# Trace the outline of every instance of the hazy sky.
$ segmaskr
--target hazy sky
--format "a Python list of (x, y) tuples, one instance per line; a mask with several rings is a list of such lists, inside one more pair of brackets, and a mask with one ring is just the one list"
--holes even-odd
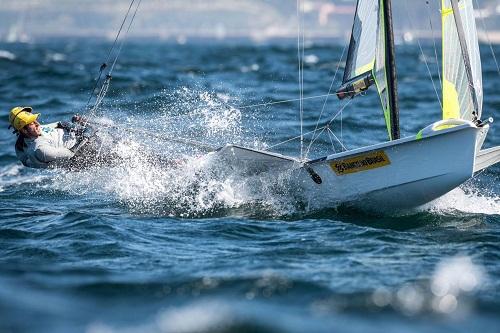
[[(144, 36), (168, 39), (178, 39), (196, 37), (222, 38), (231, 37), (247, 37), (258, 40), (267, 38), (294, 37), (297, 32), (296, 0), (143, 0), (131, 32), (131, 36), (140, 37)], [(33, 39), (50, 36), (88, 36), (113, 38), (130, 3), (130, 0), (0, 0), (0, 40), (11, 38), (22, 38)], [(303, 0), (304, 29), (306, 36), (317, 37), (338, 37), (345, 38), (349, 37), (356, 0)], [(429, 25), (427, 13), (431, 13), (435, 27), (439, 28), (439, 0), (430, 1), (426, 6), (424, 0), (398, 0), (393, 2), (396, 28), (402, 33), (407, 30), (428, 30)], [(498, 13), (500, 9), (500, 0), (477, 0), (487, 17), (487, 25), (493, 30), (498, 29)]]

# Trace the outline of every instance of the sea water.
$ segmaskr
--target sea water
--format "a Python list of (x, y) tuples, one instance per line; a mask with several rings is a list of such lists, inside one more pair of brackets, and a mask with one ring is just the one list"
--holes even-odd
[[(64, 39), (25, 44), (0, 44), (0, 174), (0, 332), (13, 332), (403, 332), (498, 332), (500, 325), (500, 166), (493, 166), (431, 204), (404, 213), (370, 212), (331, 205), (312, 211), (278, 175), (248, 176), (220, 163), (202, 148), (168, 140), (173, 137), (194, 140), (217, 147), (230, 143), (292, 155), (300, 156), (300, 90), (296, 44), (286, 41), (257, 44), (245, 41), (218, 42), (206, 41), (184, 44), (150, 41), (128, 41), (115, 68), (108, 96), (91, 118), (104, 124), (101, 133), (125, 162), (113, 166), (89, 168), (81, 171), (33, 170), (22, 167), (14, 155), (15, 136), (7, 129), (9, 109), (18, 105), (33, 106), (43, 123), (69, 119), (74, 113), (89, 114), (84, 110), (93, 84), (111, 43), (87, 39)], [(378, 97), (372, 90), (350, 101), (338, 101), (335, 96), (304, 99), (303, 155), (313, 158), (386, 140), (387, 136)], [(422, 55), (417, 45), (402, 45), (398, 47), (398, 72), (402, 136), (412, 135), (440, 117), (440, 69), (432, 47), (424, 46)], [(304, 52), (303, 97), (321, 96), (333, 92), (343, 74), (345, 47), (328, 41), (308, 44)], [(499, 73), (488, 46), (482, 46), (484, 93), (483, 117), (500, 118)], [(494, 122), (484, 147), (500, 145), (500, 130)], [(332, 119), (330, 130), (320, 130)]]

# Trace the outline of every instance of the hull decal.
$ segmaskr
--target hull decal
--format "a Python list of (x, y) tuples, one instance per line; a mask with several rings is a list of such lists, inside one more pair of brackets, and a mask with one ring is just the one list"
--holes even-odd
[(390, 160), (383, 150), (372, 152), (363, 154), (350, 158), (345, 159), (337, 160), (330, 162), (330, 166), (335, 173), (339, 176), (358, 172), (382, 167), (386, 166), (391, 164)]

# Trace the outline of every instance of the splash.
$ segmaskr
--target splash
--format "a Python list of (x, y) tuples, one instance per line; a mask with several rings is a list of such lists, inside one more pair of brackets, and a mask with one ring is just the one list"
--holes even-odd
[(23, 171), (27, 170), (20, 164), (10, 164), (0, 168), (0, 192), (4, 192), (6, 187), (13, 186), (18, 186), (22, 184), (29, 184), (36, 183), (40, 182), (48, 177), (46, 174), (40, 174), (34, 175)]
[[(216, 153), (209, 153), (198, 145), (185, 144), (174, 139), (184, 138), (217, 147), (228, 143), (249, 142), (253, 145), (262, 146), (266, 144), (254, 138), (246, 136), (242, 122), (243, 116), (239, 110), (227, 104), (230, 97), (204, 92), (197, 92), (184, 88), (178, 91), (172, 102), (168, 102), (157, 110), (143, 115), (140, 121), (136, 116), (123, 120), (101, 118), (97, 121), (111, 132), (102, 131), (98, 134), (113, 147), (111, 153), (120, 162), (107, 167), (93, 167), (76, 172), (57, 172), (54, 184), (55, 189), (79, 195), (86, 194), (103, 195), (110, 200), (114, 200), (126, 206), (133, 212), (139, 214), (185, 217), (194, 217), (218, 215), (271, 216), (282, 216), (294, 211), (293, 197), (288, 183), (290, 175), (266, 173), (251, 175), (219, 158)], [(160, 134), (167, 132), (170, 139)]]
[(500, 196), (493, 193), (490, 193), (484, 190), (480, 190), (470, 185), (456, 188), (443, 196), (419, 208), (420, 211), (429, 211), (435, 213), (452, 213), (459, 212), (473, 214), (479, 214), (496, 215), (500, 214)]
[[(212, 215), (227, 215), (229, 210), (243, 209), (242, 214), (247, 215), (281, 216), (290, 213), (294, 208), (290, 201), (290, 195), (287, 185), (289, 179), (284, 175), (277, 177), (273, 174), (261, 174), (248, 177), (243, 170), (235, 170), (230, 166), (219, 160), (214, 153), (200, 156), (186, 156), (180, 159), (170, 160), (160, 160), (144, 152), (143, 148), (137, 142), (117, 145), (116, 151), (124, 162), (109, 168), (93, 168), (76, 172), (66, 172), (58, 173), (53, 186), (60, 190), (77, 194), (106, 194), (108, 198), (112, 198), (125, 205), (133, 212), (138, 214), (187, 217), (196, 217)], [(246, 206), (252, 207), (247, 211)], [(233, 215), (239, 212), (233, 211)]]
[(140, 119), (133, 119), (133, 123), (141, 123), (144, 128), (150, 129), (183, 137), (191, 137), (203, 142), (212, 142), (219, 146), (231, 142), (244, 142), (247, 138), (249, 124), (243, 121), (243, 115), (240, 110), (230, 104), (231, 96), (183, 87), (171, 93), (164, 92), (158, 96), (157, 110), (150, 114), (140, 114)]

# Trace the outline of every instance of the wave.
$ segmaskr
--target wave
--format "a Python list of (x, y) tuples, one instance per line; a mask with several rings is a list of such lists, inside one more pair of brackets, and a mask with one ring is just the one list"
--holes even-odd
[(13, 186), (18, 186), (24, 184), (31, 184), (40, 182), (44, 179), (46, 179), (48, 175), (43, 173), (33, 173), (29, 171), (19, 163), (10, 164), (0, 167), (0, 192), (4, 192), (6, 188)]
[(453, 214), (457, 213), (495, 215), (500, 215), (500, 196), (486, 189), (479, 189), (471, 185), (463, 185), (463, 186), (456, 188), (443, 196), (421, 207), (419, 210), (443, 214)]
[(15, 54), (6, 50), (0, 50), (0, 59), (4, 59), (8, 60), (13, 61), (17, 58)]
[[(99, 283), (73, 289), (88, 295), (94, 293), (108, 296), (121, 296), (129, 294), (133, 296), (166, 300), (167, 305), (142, 322), (139, 327), (132, 325), (127, 329), (154, 332), (230, 332), (243, 330), (301, 332), (300, 326), (289, 325), (290, 321), (307, 321), (309, 326), (313, 322), (318, 331), (330, 332), (333, 324), (338, 330), (339, 318), (362, 325), (367, 313), (389, 319), (385, 325), (403, 326), (408, 330), (407, 323), (411, 322), (412, 331), (429, 324), (429, 320), (436, 325), (445, 323), (445, 327), (459, 318), (480, 317), (491, 325), (499, 304), (489, 304), (477, 298), (471, 299), (481, 288), (485, 281), (483, 270), (468, 257), (453, 257), (444, 259), (437, 264), (430, 278), (391, 287), (365, 288), (365, 291), (347, 292), (333, 290), (319, 283), (290, 278), (268, 271), (254, 277), (230, 278), (204, 277), (172, 283)], [(125, 327), (115, 327), (111, 324), (94, 322), (89, 325), (87, 332), (121, 332)], [(360, 331), (347, 324), (342, 331)], [(279, 312), (282, 320), (276, 321), (274, 317)], [(478, 325), (478, 321), (473, 321), (470, 328)], [(213, 295), (234, 295), (223, 297)], [(290, 302), (292, 298), (300, 301)]]

